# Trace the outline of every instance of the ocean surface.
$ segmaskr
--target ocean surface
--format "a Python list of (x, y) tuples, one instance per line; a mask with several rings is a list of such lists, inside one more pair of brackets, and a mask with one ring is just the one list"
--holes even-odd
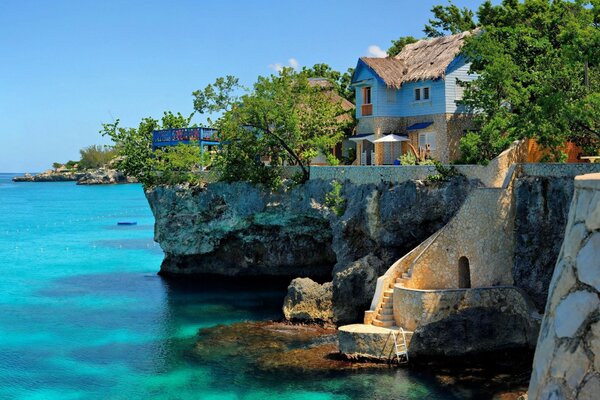
[[(280, 289), (254, 291), (246, 286), (233, 288), (222, 285), (205, 286), (167, 281), (156, 275), (162, 259), (162, 250), (153, 241), (153, 218), (140, 185), (98, 186), (77, 186), (73, 183), (11, 183), (12, 174), (0, 174), (0, 399), (296, 399), (301, 400), (356, 399), (450, 399), (458, 397), (422, 374), (417, 375), (406, 369), (347, 372), (322, 376), (295, 374), (265, 374), (247, 367), (242, 360), (233, 363), (199, 359), (193, 352), (199, 329), (242, 321), (256, 321), (281, 318), (281, 305), (285, 292)], [(118, 221), (137, 221), (137, 226), (117, 226)]]

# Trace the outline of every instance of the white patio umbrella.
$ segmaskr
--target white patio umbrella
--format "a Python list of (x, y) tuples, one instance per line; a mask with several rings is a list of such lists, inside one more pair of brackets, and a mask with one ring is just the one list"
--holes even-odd
[(349, 140), (357, 142), (365, 140), (367, 140), (371, 142), (374, 142), (375, 135), (373, 134), (369, 134), (371, 135), (358, 135), (354, 137), (350, 137)]
[(394, 153), (394, 143), (399, 142), (411, 141), (408, 137), (396, 135), (394, 134), (389, 134), (387, 135), (374, 141), (374, 143), (392, 143), (392, 156)]

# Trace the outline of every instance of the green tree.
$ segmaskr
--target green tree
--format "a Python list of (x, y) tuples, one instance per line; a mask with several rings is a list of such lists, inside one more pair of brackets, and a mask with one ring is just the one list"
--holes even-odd
[(113, 147), (109, 146), (96, 145), (92, 145), (87, 147), (80, 150), (81, 159), (78, 163), (79, 169), (88, 169), (104, 167), (106, 165), (116, 157), (117, 152)]
[(414, 43), (418, 41), (418, 39), (417, 39), (412, 36), (403, 36), (396, 40), (392, 40), (392, 45), (387, 51), (387, 53), (389, 57), (393, 57), (399, 54), (406, 45)]
[(150, 117), (142, 119), (137, 128), (122, 128), (118, 119), (113, 123), (103, 124), (100, 133), (104, 136), (109, 136), (115, 144), (115, 149), (119, 158), (117, 167), (128, 176), (135, 177), (146, 186), (163, 183), (177, 183), (196, 179), (193, 174), (202, 164), (199, 147), (195, 144), (183, 145), (152, 151), (152, 134), (153, 130), (184, 128), (189, 127), (193, 115), (186, 117), (179, 113), (175, 114), (167, 110), (160, 121)]
[[(195, 98), (194, 105), (196, 111), (200, 113), (221, 111), (222, 115), (216, 122), (215, 126), (219, 129), (223, 148), (217, 155), (214, 165), (225, 180), (243, 180), (275, 186), (279, 178), (278, 168), (284, 165), (298, 165), (302, 171), (302, 182), (309, 178), (308, 165), (311, 159), (317, 155), (319, 151), (328, 152), (343, 136), (344, 122), (336, 118), (345, 112), (340, 105), (332, 102), (326, 91), (332, 89), (309, 85), (307, 73), (297, 73), (286, 67), (279, 74), (266, 77), (259, 77), (251, 90), (247, 90), (244, 95), (237, 95), (241, 88), (237, 80), (231, 77), (221, 78), (214, 84), (194, 93)], [(261, 159), (268, 160), (270, 167), (266, 167)], [(218, 85), (223, 81), (226, 85)], [(227, 101), (222, 100), (229, 97)]]
[(354, 103), (355, 92), (351, 86), (351, 81), (354, 70), (353, 68), (349, 68), (346, 72), (342, 73), (331, 68), (328, 64), (320, 63), (321, 64), (316, 64), (311, 67), (303, 67), (300, 73), (306, 75), (307, 78), (324, 78), (330, 81), (339, 95)]
[(600, 118), (599, 96), (600, 86), (600, 31), (598, 23), (598, 1), (528, 0), (522, 1), (506, 0), (501, 4), (493, 7), (487, 2), (480, 7), (478, 14), (484, 25), (481, 33), (470, 38), (463, 49), (464, 54), (472, 61), (472, 70), (480, 75), (477, 80), (466, 84), (464, 104), (477, 113), (477, 120), (481, 128), (461, 140), (461, 148), (467, 161), (485, 162), (501, 152), (512, 140), (526, 137), (535, 139), (550, 151), (554, 161), (563, 158), (559, 148), (569, 139), (584, 147), (587, 152), (597, 152), (600, 136), (597, 125)]
[(461, 9), (449, 1), (449, 4), (445, 6), (441, 5), (434, 6), (431, 10), (434, 16), (425, 26), (424, 31), (427, 37), (433, 38), (472, 30), (477, 26), (474, 20), (475, 13), (466, 7)]

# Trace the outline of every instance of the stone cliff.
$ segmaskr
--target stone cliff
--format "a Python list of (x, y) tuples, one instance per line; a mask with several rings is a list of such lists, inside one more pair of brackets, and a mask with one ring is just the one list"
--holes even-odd
[(346, 202), (344, 213), (339, 218), (327, 208), (325, 197), (331, 190), (331, 182), (319, 180), (309, 181), (305, 185), (274, 193), (245, 183), (219, 183), (201, 187), (158, 187), (148, 190), (146, 194), (156, 219), (155, 238), (166, 254), (160, 272), (167, 275), (193, 275), (214, 274), (233, 277), (307, 277), (321, 282), (332, 281), (332, 289), (319, 292), (332, 294), (333, 321), (343, 323), (360, 319), (374, 292), (377, 278), (390, 264), (447, 223), (477, 183), (458, 177), (448, 182), (436, 183), (412, 181), (397, 184), (387, 183), (358, 185), (345, 182), (341, 193)]
[(547, 305), (535, 354), (529, 390), (529, 399), (597, 399), (600, 395), (600, 210), (600, 174), (590, 174), (577, 177), (575, 181), (576, 192), (571, 204), (565, 236), (551, 281)]
[[(326, 206), (326, 196), (332, 189), (330, 181), (312, 180), (303, 185), (275, 193), (246, 183), (217, 183), (202, 187), (158, 187), (147, 190), (146, 195), (156, 219), (155, 238), (166, 254), (160, 272), (165, 275), (189, 276), (214, 275), (243, 278), (277, 277), (291, 280), (300, 277), (331, 284), (325, 288), (318, 288), (307, 280), (296, 282), (289, 295), (295, 299), (309, 299), (309, 305), (286, 304), (290, 319), (313, 321), (331, 315), (331, 321), (340, 324), (362, 321), (363, 311), (368, 309), (375, 290), (377, 278), (393, 263), (448, 223), (474, 188), (480, 186), (477, 181), (458, 177), (446, 182), (407, 181), (399, 183), (359, 184), (344, 181), (341, 194), (345, 201), (345, 210), (339, 217)], [(543, 313), (550, 277), (562, 242), (569, 205), (573, 192), (573, 172), (569, 166), (548, 166), (563, 173), (551, 177), (535, 165), (517, 176), (513, 193), (515, 242), (512, 276), (515, 285), (532, 299), (538, 311)]]

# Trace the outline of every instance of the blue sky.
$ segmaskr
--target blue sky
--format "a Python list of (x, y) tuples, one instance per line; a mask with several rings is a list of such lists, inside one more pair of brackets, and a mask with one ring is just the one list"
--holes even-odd
[[(322, 61), (341, 71), (355, 66), (358, 57), (368, 55), (371, 45), (387, 49), (392, 39), (406, 35), (420, 36), (434, 4), (444, 4), (444, 0), (400, 1), (282, 1), (182, 1), (0, 0), (0, 172), (40, 171), (49, 168), (52, 162), (78, 158), (80, 148), (93, 144), (110, 143), (98, 134), (101, 123), (120, 118), (124, 126), (136, 125), (145, 116), (160, 117), (165, 110), (192, 113), (191, 92), (213, 82), (216, 77), (232, 73), (249, 86), (258, 75), (270, 74), (277, 65), (309, 66)], [(454, 4), (475, 8), (479, 1), (456, 0)]]

